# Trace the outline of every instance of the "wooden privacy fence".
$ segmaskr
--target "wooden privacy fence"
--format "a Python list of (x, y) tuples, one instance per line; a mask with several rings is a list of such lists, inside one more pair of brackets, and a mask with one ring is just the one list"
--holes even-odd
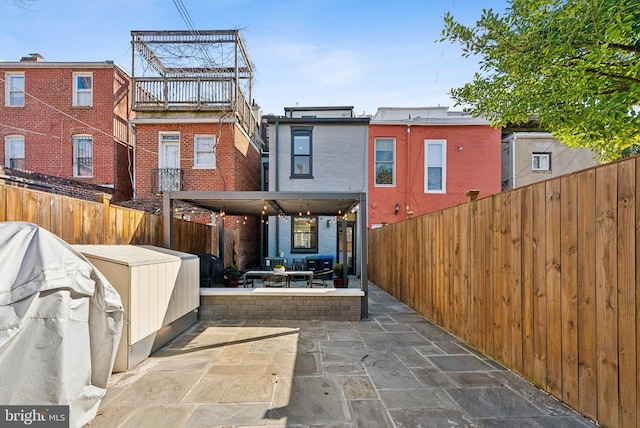
[[(103, 202), (94, 202), (18, 187), (0, 184), (0, 221), (27, 221), (43, 227), (70, 244), (119, 244), (150, 245), (165, 247), (163, 236), (163, 217), (141, 211), (110, 205), (109, 199), (98, 196)], [(194, 254), (206, 253), (219, 255), (219, 228), (198, 223), (189, 222), (179, 219), (173, 219), (173, 249)], [(234, 242), (237, 238), (237, 230), (225, 230), (225, 265), (231, 263), (233, 254)]]
[(640, 252), (640, 157), (634, 157), (499, 194), (374, 230), (369, 235), (369, 273), (371, 281), (472, 346), (497, 360), (588, 417), (608, 427), (640, 427), (640, 339), (640, 296), (638, 292)]

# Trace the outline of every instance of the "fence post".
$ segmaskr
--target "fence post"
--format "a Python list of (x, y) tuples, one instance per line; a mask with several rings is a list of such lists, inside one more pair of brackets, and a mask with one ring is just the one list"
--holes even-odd
[(480, 191), (475, 189), (471, 189), (473, 190), (469, 190), (464, 194), (468, 197), (468, 201), (470, 202), (476, 200), (477, 200)]
[(103, 219), (103, 224), (102, 239), (104, 244), (110, 243), (111, 234), (110, 231), (110, 200), (112, 199), (112, 195), (107, 193), (99, 192), (101, 193), (96, 193), (96, 198), (99, 203), (102, 203)]

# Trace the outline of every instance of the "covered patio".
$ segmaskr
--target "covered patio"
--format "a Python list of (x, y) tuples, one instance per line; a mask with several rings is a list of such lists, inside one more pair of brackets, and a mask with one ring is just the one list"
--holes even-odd
[[(287, 216), (296, 216), (302, 211), (311, 212), (315, 215), (335, 216), (344, 220), (345, 213), (353, 212), (356, 216), (359, 229), (360, 251), (358, 255), (358, 261), (360, 268), (360, 289), (336, 289), (329, 292), (325, 289), (309, 289), (304, 292), (293, 289), (272, 290), (268, 293), (249, 289), (201, 289), (201, 299), (204, 319), (219, 319), (220, 309), (220, 301), (225, 301), (227, 307), (239, 304), (245, 300), (252, 302), (249, 306), (256, 306), (256, 299), (264, 300), (293, 301), (299, 300), (299, 307), (303, 308), (307, 305), (312, 304), (317, 307), (324, 307), (323, 312), (328, 316), (335, 316), (337, 311), (344, 315), (345, 305), (337, 302), (346, 299), (360, 299), (360, 319), (368, 318), (368, 306), (367, 239), (366, 192), (272, 192), (250, 191), (226, 192), (191, 191), (165, 192), (163, 202), (164, 243), (169, 248), (173, 248), (172, 238), (173, 234), (171, 217), (174, 205), (178, 201), (226, 215), (262, 217)], [(224, 227), (220, 227), (220, 258), (224, 256)], [(305, 319), (304, 311), (297, 311), (291, 315), (295, 319)], [(274, 315), (283, 315), (273, 303), (265, 305), (274, 309)], [(346, 227), (342, 227), (343, 248), (346, 248)], [(343, 260), (339, 261), (347, 266), (347, 254), (343, 251)], [(270, 317), (267, 312), (261, 311), (259, 316)], [(220, 217), (224, 226), (224, 215)], [(214, 314), (217, 304), (218, 314)], [(345, 268), (344, 276), (348, 275)], [(319, 314), (314, 312), (316, 319)], [(229, 312), (222, 311), (228, 316)], [(346, 306), (352, 307), (348, 302)]]

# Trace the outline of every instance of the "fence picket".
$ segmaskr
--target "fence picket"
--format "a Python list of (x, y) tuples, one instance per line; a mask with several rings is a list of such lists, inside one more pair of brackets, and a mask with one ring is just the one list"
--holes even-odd
[(568, 175), (560, 180), (561, 190), (561, 215), (560, 219), (561, 229), (560, 239), (561, 243), (561, 281), (560, 285), (561, 305), (562, 379), (562, 401), (575, 408), (579, 404), (578, 395), (578, 347), (577, 324), (577, 183), (575, 175)]
[(636, 421), (635, 408), (637, 400), (636, 381), (637, 345), (627, 338), (637, 337), (636, 324), (636, 259), (635, 255), (636, 241), (636, 206), (634, 185), (636, 181), (635, 163), (627, 162), (618, 164), (617, 221), (617, 287), (618, 310), (617, 314), (618, 330), (619, 379), (620, 401), (620, 426), (635, 426)]

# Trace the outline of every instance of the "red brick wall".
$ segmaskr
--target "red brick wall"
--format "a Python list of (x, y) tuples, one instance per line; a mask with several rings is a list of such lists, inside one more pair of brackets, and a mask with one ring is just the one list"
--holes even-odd
[[(180, 132), (180, 154), (181, 162), (180, 166), (184, 173), (184, 185), (183, 190), (188, 191), (196, 190), (217, 191), (260, 190), (260, 155), (254, 148), (250, 147), (245, 157), (234, 145), (234, 132), (238, 132), (233, 124), (222, 124), (221, 129), (215, 124), (136, 124), (136, 185), (137, 197), (146, 197), (155, 196), (152, 192), (152, 171), (158, 168), (159, 162), (158, 153), (160, 132)], [(194, 138), (196, 134), (216, 135), (216, 169), (194, 169)]]
[[(412, 125), (409, 134), (406, 125), (374, 125), (369, 128), (369, 226), (386, 222), (390, 224), (407, 218), (407, 211), (412, 211), (416, 216), (462, 203), (467, 200), (465, 193), (472, 188), (480, 190), (480, 197), (500, 192), (501, 188), (501, 131), (487, 126), (478, 125), (462, 126), (426, 126)], [(443, 139), (447, 141), (446, 186), (446, 194), (424, 193), (424, 139)], [(396, 187), (374, 187), (375, 179), (374, 166), (375, 162), (374, 143), (376, 137), (390, 137), (396, 139)], [(399, 204), (400, 210), (398, 215), (394, 215), (395, 203)], [(463, 150), (458, 150), (459, 145)]]
[[(36, 172), (60, 177), (85, 181), (96, 184), (113, 186), (118, 185), (116, 163), (116, 144), (113, 139), (114, 131), (114, 82), (116, 69), (110, 67), (100, 68), (43, 68), (3, 69), (0, 62), (0, 75), (4, 78), (4, 72), (25, 72), (25, 107), (5, 107), (4, 83), (0, 92), (0, 123), (6, 126), (0, 127), (0, 157), (4, 164), (4, 137), (8, 135), (23, 135), (25, 140), (25, 169)], [(93, 153), (94, 171), (92, 178), (73, 178), (73, 151), (72, 136), (77, 134), (87, 134), (93, 136)], [(93, 72), (93, 107), (72, 107), (73, 92), (73, 72)], [(128, 102), (128, 85), (120, 91), (120, 104)], [(126, 191), (127, 172), (122, 182)], [(128, 110), (120, 105), (119, 111)]]

